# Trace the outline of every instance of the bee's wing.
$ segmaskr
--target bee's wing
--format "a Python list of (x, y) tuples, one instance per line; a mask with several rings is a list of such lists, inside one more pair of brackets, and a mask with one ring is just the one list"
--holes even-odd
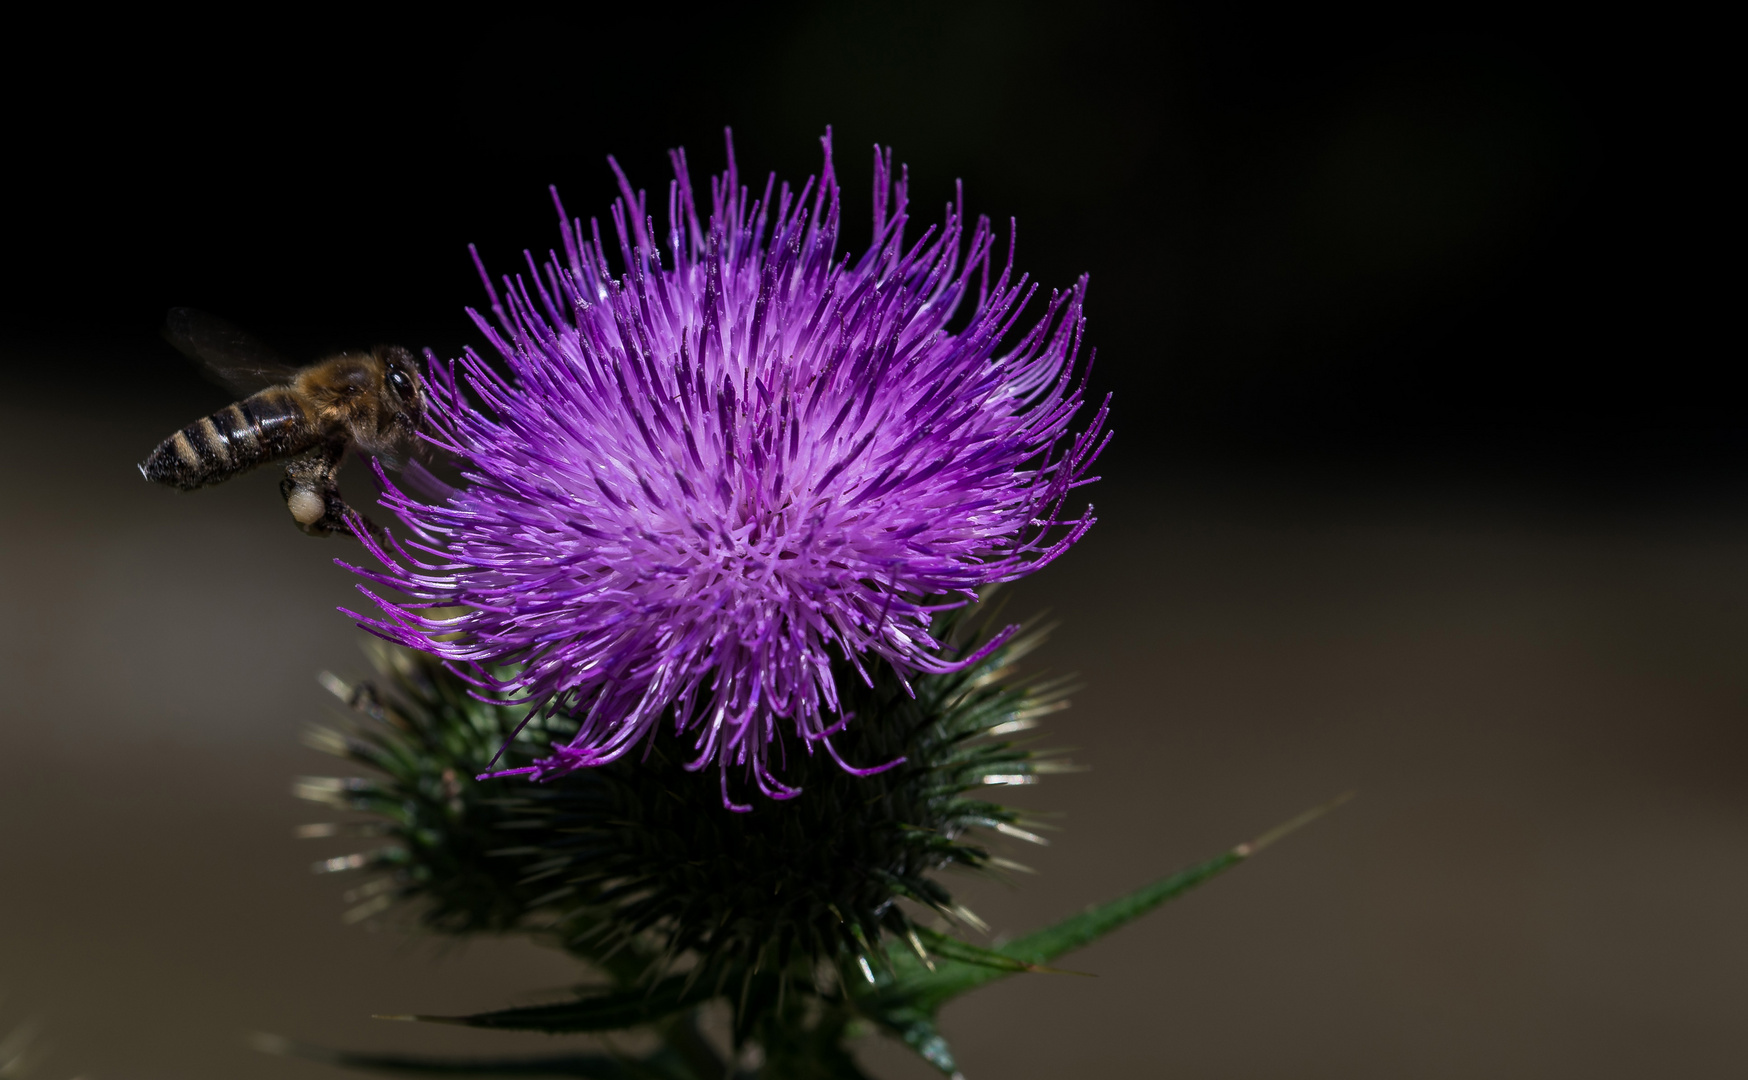
[(174, 308), (169, 311), (162, 333), (165, 338), (180, 351), (200, 364), (207, 375), (234, 392), (247, 395), (269, 386), (289, 382), (298, 369), (287, 364), (272, 350), (238, 328), (212, 315), (190, 308)]

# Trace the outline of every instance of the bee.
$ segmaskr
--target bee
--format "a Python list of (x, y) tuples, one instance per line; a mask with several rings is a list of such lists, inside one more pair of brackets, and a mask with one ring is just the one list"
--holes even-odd
[(270, 351), (236, 328), (212, 316), (186, 308), (170, 310), (163, 335), (220, 382), (246, 397), (169, 435), (138, 467), (144, 478), (186, 491), (214, 485), (266, 463), (285, 461), (285, 475), (279, 487), (292, 516), (304, 533), (319, 536), (341, 533), (355, 535), (349, 512), (374, 534), (377, 527), (348, 507), (339, 493), (336, 474), (349, 447), (399, 468), (411, 456), (427, 405), (414, 355), (402, 346), (379, 346), (368, 352), (343, 352), (300, 369), (284, 364)]

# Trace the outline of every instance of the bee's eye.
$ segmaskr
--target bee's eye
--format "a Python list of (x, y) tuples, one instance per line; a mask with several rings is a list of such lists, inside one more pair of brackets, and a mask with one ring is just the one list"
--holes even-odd
[(404, 372), (398, 369), (391, 369), (388, 375), (388, 382), (397, 393), (403, 396), (410, 396), (412, 388), (411, 380)]

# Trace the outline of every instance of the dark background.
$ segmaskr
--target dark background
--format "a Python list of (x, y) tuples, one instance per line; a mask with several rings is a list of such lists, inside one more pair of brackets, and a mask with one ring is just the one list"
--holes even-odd
[[(971, 211), (1020, 220), (1019, 264), (1049, 287), (1090, 271), (1094, 385), (1117, 395), (1097, 528), (1070, 557), (1014, 590), (1016, 610), (1050, 609), (1065, 625), (1040, 662), (1088, 684), (1051, 735), (1094, 769), (1022, 794), (1066, 826), (1020, 890), (962, 884), (1000, 933), (1022, 930), (1222, 848), (1350, 786), (1361, 798), (1291, 844), (1069, 962), (1101, 978), (1010, 981), (947, 1013), (968, 1076), (1739, 1076), (1748, 992), (1748, 793), (1744, 790), (1748, 561), (1744, 432), (1724, 305), (1733, 218), (1721, 209), (1728, 128), (1707, 118), (1724, 82), (1705, 27), (1465, 5), (1285, 12), (1259, 6), (1087, 4), (773, 5), (386, 22), (286, 8), (225, 22), (36, 16), (7, 33), (0, 457), (12, 467), (0, 528), (0, 1037), (35, 1013), (54, 1047), (43, 1077), (324, 1076), (248, 1050), (243, 1033), (264, 1030), (355, 1046), (549, 1049), (551, 1043), (382, 1024), (369, 1013), (485, 1009), (574, 980), (561, 960), (513, 943), (446, 955), (337, 921), (339, 884), (303, 874), (318, 852), (287, 837), (312, 814), (283, 795), (290, 775), (330, 767), (295, 743), (298, 726), (325, 713), (314, 670), (360, 671), (337, 554), (290, 529), (265, 472), (184, 499), (141, 482), (131, 467), (165, 433), (226, 401), (155, 335), (166, 308), (186, 304), (225, 315), (299, 357), (380, 340), (458, 351), (481, 293), (465, 245), (503, 273), (556, 239), (549, 182), (574, 213), (603, 213), (614, 192), (606, 153), (653, 193), (665, 190), (668, 146), (687, 146), (696, 179), (721, 167), (721, 127), (732, 124), (743, 177), (816, 172), (819, 133), (833, 124), (851, 248), (866, 240), (870, 146), (878, 139), (910, 166), (919, 225), (963, 178)], [(925, 1076), (899, 1049), (872, 1045), (881, 1076)]]
[[(852, 244), (865, 240), (869, 147), (879, 140), (912, 167), (919, 228), (964, 179), (972, 211), (1021, 219), (1021, 264), (1050, 286), (1090, 271), (1100, 383), (1116, 392), (1126, 447), (1112, 467), (1144, 470), (1162, 455), (1331, 457), (1370, 462), (1420, 458), (1594, 472), (1742, 450), (1734, 402), (1707, 391), (1716, 352), (1697, 347), (1705, 297), (1689, 260), (1721, 224), (1703, 208), (1718, 136), (1697, 116), (1714, 91), (1702, 53), (1664, 56), (1656, 27), (1573, 19), (1557, 8), (1419, 5), (1403, 11), (1097, 3), (723, 6), (640, 17), (615, 10), (446, 23), (287, 15), (233, 25), (160, 16), (18, 33), (9, 47), (9, 218), (4, 323), (8, 335), (146, 350), (167, 306), (215, 310), (300, 355), (381, 338), (456, 351), (470, 330), (457, 309), (480, 294), (464, 245), (475, 242), (498, 274), (557, 239), (545, 185), (556, 184), (574, 212), (602, 213), (614, 190), (603, 158), (614, 152), (638, 185), (665, 192), (668, 147), (686, 145), (699, 175), (721, 168), (721, 127), (733, 124), (745, 176), (800, 178), (818, 169), (817, 135), (833, 124)], [(158, 383), (182, 376), (158, 348), (155, 362), (101, 374)]]

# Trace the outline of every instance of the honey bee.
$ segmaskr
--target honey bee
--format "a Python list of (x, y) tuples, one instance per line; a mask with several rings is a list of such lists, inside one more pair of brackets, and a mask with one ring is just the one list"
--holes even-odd
[[(413, 453), (426, 404), (414, 354), (400, 346), (379, 346), (368, 352), (344, 352), (300, 369), (283, 364), (271, 351), (231, 325), (198, 311), (179, 307), (169, 312), (163, 335), (180, 350), (203, 365), (208, 373), (245, 398), (188, 425), (166, 438), (138, 467), (144, 478), (186, 491), (217, 484), (265, 463), (284, 460), (286, 474), (279, 487), (290, 512), (302, 531), (312, 535), (355, 534), (335, 477), (349, 447), (374, 456), (397, 468)], [(352, 511), (373, 534), (377, 527)]]

